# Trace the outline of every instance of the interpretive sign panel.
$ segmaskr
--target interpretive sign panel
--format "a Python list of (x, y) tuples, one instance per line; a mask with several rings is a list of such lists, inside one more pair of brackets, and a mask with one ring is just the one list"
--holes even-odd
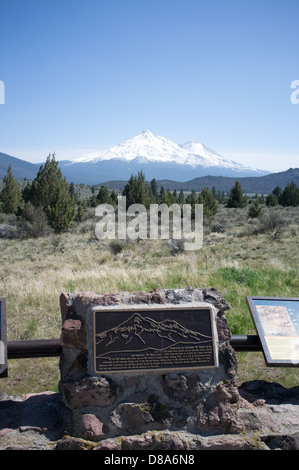
[(217, 354), (215, 344), (215, 329), (212, 308), (164, 308), (160, 306), (156, 308), (120, 309), (108, 309), (102, 308), (94, 311), (94, 373), (111, 373), (142, 372), (165, 370), (165, 371), (181, 369), (185, 370), (217, 367)]
[(6, 327), (6, 299), (0, 298), (0, 378), (3, 377), (7, 377), (7, 348)]
[(299, 366), (299, 298), (246, 297), (251, 312), (256, 329), (261, 341), (266, 362), (270, 366)]

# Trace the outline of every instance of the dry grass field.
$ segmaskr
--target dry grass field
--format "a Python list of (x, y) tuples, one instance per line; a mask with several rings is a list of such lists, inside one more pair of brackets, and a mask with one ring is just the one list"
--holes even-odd
[[(0, 296), (7, 298), (7, 326), (8, 340), (59, 338), (61, 325), (59, 298), (61, 292), (93, 291), (99, 294), (123, 291), (150, 290), (156, 288), (176, 288), (188, 286), (201, 287), (216, 287), (230, 304), (227, 319), (233, 334), (256, 334), (246, 302), (246, 295), (281, 296), (299, 297), (299, 208), (284, 208), (277, 206), (271, 212), (265, 207), (261, 220), (247, 218), (248, 208), (240, 209), (221, 208), (210, 227), (205, 228), (203, 247), (197, 251), (184, 251), (172, 241), (154, 240), (115, 242), (97, 240), (95, 233), (96, 218), (90, 217), (74, 226), (68, 233), (51, 235), (34, 239), (0, 238), (1, 265), (0, 276)], [(58, 358), (38, 358), (30, 359), (8, 360), (8, 378), (0, 379), (0, 393), (17, 394), (57, 389), (59, 378)], [(238, 382), (259, 379), (278, 382), (287, 387), (298, 385), (298, 368), (267, 368), (262, 353), (238, 353), (239, 367)], [(7, 216), (2, 215), (2, 223), (7, 222)]]

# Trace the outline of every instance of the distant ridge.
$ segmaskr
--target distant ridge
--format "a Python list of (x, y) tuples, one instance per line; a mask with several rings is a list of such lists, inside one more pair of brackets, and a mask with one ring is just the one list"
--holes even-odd
[[(256, 177), (242, 177), (238, 178), (234, 177), (212, 176), (204, 176), (187, 181), (183, 183), (182, 189), (186, 191), (201, 191), (204, 187), (208, 187), (211, 190), (214, 185), (217, 190), (227, 192), (229, 192), (237, 179), (239, 181), (245, 193), (269, 194), (276, 186), (280, 186), (282, 191), (288, 183), (294, 182), (299, 188), (299, 168), (291, 168), (283, 172), (273, 173), (264, 176)], [(166, 188), (175, 189), (182, 188), (180, 183), (163, 180), (158, 182)]]
[(16, 180), (25, 179), (32, 180), (35, 178), (40, 167), (40, 164), (34, 164), (0, 152), (0, 179), (3, 179), (7, 173), (9, 165), (11, 165), (13, 174)]
[[(283, 172), (273, 173), (264, 176), (256, 177), (235, 177), (213, 176), (210, 175), (196, 178), (183, 182), (179, 182), (165, 179), (157, 181), (159, 187), (164, 186), (164, 188), (172, 191), (176, 189), (178, 192), (181, 188), (184, 191), (201, 191), (204, 187), (211, 189), (214, 187), (218, 191), (222, 191), (228, 193), (237, 179), (239, 181), (245, 193), (269, 194), (276, 186), (280, 186), (282, 191), (288, 183), (294, 182), (299, 188), (299, 168), (291, 168)], [(127, 182), (128, 181), (108, 181), (102, 184), (112, 189), (122, 190)]]

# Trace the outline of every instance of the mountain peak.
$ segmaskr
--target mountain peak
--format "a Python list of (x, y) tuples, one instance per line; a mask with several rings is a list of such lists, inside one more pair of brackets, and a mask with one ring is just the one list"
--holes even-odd
[[(91, 154), (87, 154), (71, 161), (70, 164), (81, 163), (103, 164), (107, 165), (114, 162), (118, 165), (128, 165), (127, 169), (131, 175), (134, 164), (144, 165), (148, 168), (143, 168), (148, 177), (149, 164), (156, 166), (155, 171), (160, 178), (169, 178), (171, 172), (178, 173), (180, 179), (184, 174), (194, 178), (192, 174), (195, 170), (198, 176), (205, 174), (237, 174), (245, 176), (250, 174), (261, 175), (268, 173), (261, 170), (257, 170), (226, 159), (209, 147), (200, 142), (190, 142), (180, 145), (163, 136), (156, 136), (150, 130), (146, 129), (140, 133), (124, 142), (106, 149)], [(164, 170), (165, 176), (160, 174), (160, 166), (164, 166)], [(168, 166), (168, 175), (167, 170), (166, 166)]]
[(149, 136), (154, 136), (152, 132), (149, 130), (143, 130), (140, 134), (140, 135)]

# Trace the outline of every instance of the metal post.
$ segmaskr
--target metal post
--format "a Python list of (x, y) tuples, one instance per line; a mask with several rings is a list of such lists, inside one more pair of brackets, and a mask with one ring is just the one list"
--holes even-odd
[(51, 357), (60, 356), (62, 349), (62, 345), (60, 339), (47, 339), (45, 340), (33, 340), (11, 341), (7, 341), (7, 353), (8, 359), (26, 358), (39, 357)]
[(262, 347), (260, 339), (258, 335), (232, 335), (230, 339), (230, 344), (235, 350), (236, 351), (262, 351)]
[[(60, 356), (62, 349), (62, 344), (60, 339), (46, 339), (44, 340), (33, 340), (11, 341), (7, 341), (7, 355), (8, 359), (34, 358), (35, 357), (55, 357)], [(262, 351), (262, 346), (258, 335), (232, 335), (230, 339), (230, 345), (237, 351)]]

